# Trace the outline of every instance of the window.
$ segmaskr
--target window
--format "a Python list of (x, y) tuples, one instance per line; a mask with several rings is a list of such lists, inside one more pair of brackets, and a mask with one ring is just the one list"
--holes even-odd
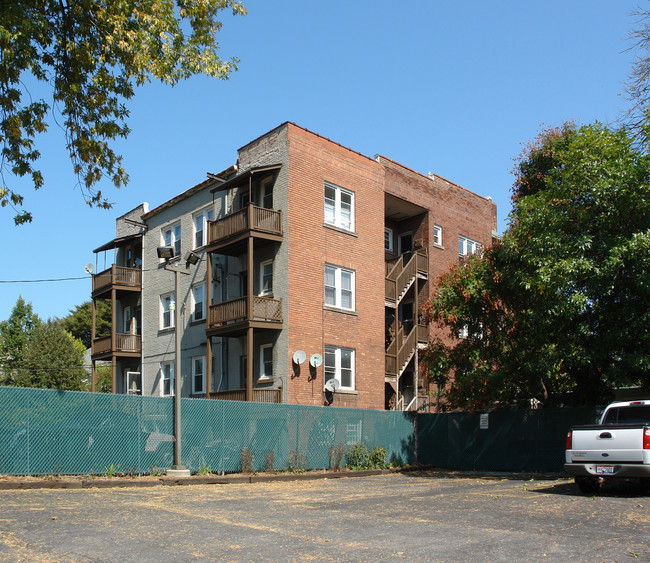
[(259, 295), (261, 296), (268, 295), (273, 293), (273, 260), (269, 260), (260, 263), (260, 288)]
[(161, 364), (160, 368), (161, 386), (161, 396), (174, 396), (174, 362), (165, 362)]
[(339, 227), (346, 230), (354, 231), (354, 193), (329, 183), (325, 183), (325, 196), (324, 200), (325, 218), (325, 223)]
[(161, 314), (160, 327), (161, 329), (172, 328), (174, 327), (174, 314), (175, 300), (174, 293), (169, 293), (171, 294), (162, 295), (160, 299), (161, 303)]
[(324, 370), (325, 376), (324, 378), (326, 383), (329, 379), (335, 379), (339, 381), (341, 389), (354, 390), (355, 386), (354, 360), (355, 352), (353, 349), (344, 348), (329, 346), (325, 346)]
[(436, 246), (442, 246), (442, 227), (438, 225), (434, 225), (433, 234), (433, 244)]
[(384, 241), (385, 251), (388, 252), (392, 253), (393, 251), (393, 230), (389, 228), (385, 227), (384, 232)]
[(205, 359), (204, 355), (199, 357), (195, 357), (191, 359), (192, 367), (192, 394), (200, 394), (205, 393)]
[(213, 209), (205, 209), (194, 215), (193, 219), (194, 239), (194, 244), (193, 249), (197, 249), (207, 244), (207, 222), (213, 220)]
[(325, 265), (325, 305), (348, 310), (354, 310), (355, 305), (354, 298), (354, 278), (355, 274), (353, 271), (334, 266)]
[(123, 333), (127, 334), (131, 333), (131, 325), (133, 316), (132, 314), (132, 310), (130, 306), (128, 306), (124, 308), (123, 319), (124, 317), (124, 328)]
[(260, 346), (260, 379), (271, 379), (273, 376), (273, 344), (267, 344)]
[(163, 230), (163, 244), (166, 246), (170, 246), (174, 248), (174, 256), (177, 257), (181, 255), (181, 227), (180, 223), (178, 223), (169, 227), (168, 227)]
[(192, 319), (194, 321), (198, 321), (204, 319), (205, 284), (201, 284), (197, 285), (192, 288), (192, 306), (193, 304)]
[(273, 179), (269, 178), (262, 184), (261, 189), (261, 207), (268, 209), (272, 209), (273, 205)]
[(481, 244), (477, 242), (462, 236), (459, 236), (459, 256), (464, 256), (468, 254), (474, 254), (479, 252), (481, 248)]

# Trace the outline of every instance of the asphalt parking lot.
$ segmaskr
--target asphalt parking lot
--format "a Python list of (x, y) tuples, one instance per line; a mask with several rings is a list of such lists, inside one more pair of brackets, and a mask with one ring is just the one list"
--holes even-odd
[(308, 481), (145, 488), (0, 491), (0, 561), (180, 561), (205, 560), (234, 561), (386, 561), (400, 559), (418, 561), (650, 561), (650, 497), (632, 487), (608, 488), (596, 497), (581, 495), (569, 479), (529, 480), (487, 477), (447, 478), (425, 473)]

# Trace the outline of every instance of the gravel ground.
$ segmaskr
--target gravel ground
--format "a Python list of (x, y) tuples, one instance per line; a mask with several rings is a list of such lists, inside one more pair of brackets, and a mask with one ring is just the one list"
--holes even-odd
[(442, 477), (438, 474), (423, 472), (340, 479), (325, 479), (309, 481), (97, 489), (52, 489), (0, 491), (0, 561), (188, 561), (197, 560), (242, 561), (391, 561), (398, 559), (417, 561), (650, 561), (650, 498), (632, 486), (608, 487), (596, 497), (581, 495), (569, 479), (535, 480), (469, 476)]

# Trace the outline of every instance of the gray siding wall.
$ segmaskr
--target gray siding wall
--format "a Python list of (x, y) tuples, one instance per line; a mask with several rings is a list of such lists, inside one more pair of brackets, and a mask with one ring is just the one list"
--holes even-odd
[[(162, 362), (173, 362), (175, 355), (175, 328), (161, 330), (161, 296), (174, 292), (176, 274), (164, 269), (164, 265), (157, 255), (157, 247), (164, 245), (163, 229), (180, 222), (181, 230), (181, 259), (172, 263), (184, 269), (185, 264), (184, 255), (192, 249), (194, 241), (194, 213), (212, 206), (213, 198), (210, 185), (147, 219), (148, 230), (143, 239), (142, 345), (143, 349), (142, 383), (144, 395), (162, 395), (162, 385), (160, 369)], [(189, 396), (192, 392), (192, 382), (191, 359), (206, 355), (205, 317), (207, 313), (208, 303), (204, 301), (203, 320), (192, 321), (193, 300), (191, 287), (206, 282), (207, 255), (202, 247), (195, 251), (200, 257), (199, 264), (189, 267), (189, 275), (179, 274), (179, 294), (176, 298), (176, 306), (180, 307), (182, 330), (180, 371), (177, 365), (175, 371), (176, 377), (180, 372), (182, 379), (182, 396)], [(215, 198), (217, 212), (221, 211), (222, 199)], [(203, 299), (208, 291), (205, 287)]]

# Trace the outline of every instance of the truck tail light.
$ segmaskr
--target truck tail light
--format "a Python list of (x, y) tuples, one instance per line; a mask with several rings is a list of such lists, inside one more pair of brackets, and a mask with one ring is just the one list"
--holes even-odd
[[(566, 449), (571, 451), (572, 447), (572, 431), (569, 431), (567, 435), (566, 444)], [(645, 445), (646, 439), (650, 440), (650, 435), (646, 436), (644, 436), (644, 447), (645, 449)]]
[(646, 450), (650, 450), (650, 430), (649, 426), (644, 428), (643, 441), (643, 449)]

